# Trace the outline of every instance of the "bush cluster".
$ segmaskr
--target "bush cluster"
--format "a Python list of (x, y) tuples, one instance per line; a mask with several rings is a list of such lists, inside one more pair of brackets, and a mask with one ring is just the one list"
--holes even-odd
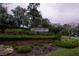
[(23, 29), (6, 29), (5, 32), (7, 34), (21, 34), (34, 35), (54, 35), (52, 33), (48, 33), (47, 31), (47, 33), (35, 32), (29, 30)]
[(24, 29), (7, 29), (6, 28), (5, 33), (10, 34), (22, 34)]
[(55, 40), (59, 40), (57, 41), (61, 40), (61, 35), (60, 34), (56, 34), (54, 38), (52, 39)]
[(17, 52), (22, 53), (26, 53), (32, 51), (32, 47), (30, 46), (18, 46), (16, 49)]
[(79, 46), (79, 40), (71, 39), (66, 39), (62, 40), (58, 41), (58, 40), (54, 42), (54, 45), (66, 48), (74, 48)]

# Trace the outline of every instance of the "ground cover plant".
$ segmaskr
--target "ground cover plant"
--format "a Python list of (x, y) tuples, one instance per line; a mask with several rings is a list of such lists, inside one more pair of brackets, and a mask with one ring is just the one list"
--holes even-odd
[(32, 47), (30, 46), (17, 46), (16, 49), (17, 52), (22, 53), (26, 53), (32, 51)]
[(54, 43), (53, 41), (53, 45), (54, 45), (65, 48), (74, 48), (79, 46), (79, 40), (77, 39), (62, 39), (64, 40), (57, 41), (57, 39)]
[(60, 47), (56, 50), (48, 53), (47, 55), (52, 56), (79, 56), (79, 39), (77, 38), (78, 39), (73, 39), (76, 37), (73, 37), (69, 38), (68, 36), (64, 36), (61, 40), (57, 40), (52, 42), (51, 44), (50, 42), (50, 45)]

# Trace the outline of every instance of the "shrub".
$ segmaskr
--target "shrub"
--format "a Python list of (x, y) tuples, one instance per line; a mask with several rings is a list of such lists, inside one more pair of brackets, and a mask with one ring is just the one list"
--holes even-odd
[(10, 34), (22, 34), (24, 29), (7, 29), (6, 28), (5, 33)]
[(24, 53), (26, 53), (32, 51), (32, 47), (30, 46), (20, 46), (16, 48), (17, 52)]
[(66, 48), (71, 48), (78, 47), (79, 45), (79, 40), (71, 39), (63, 39), (65, 40), (56, 41), (55, 40), (54, 45)]
[(54, 35), (51, 33), (45, 32), (47, 33), (41, 32), (35, 32), (25, 29), (18, 28), (16, 29), (7, 29), (6, 28), (5, 33), (10, 34), (21, 34), (34, 35)]
[(29, 35), (36, 35), (36, 33), (28, 30), (23, 30), (23, 33)]
[(49, 52), (48, 55), (51, 56), (79, 56), (79, 48), (68, 49), (62, 48), (60, 49), (59, 49), (55, 51)]
[(22, 34), (23, 33), (23, 29), (15, 29), (13, 30), (17, 33), (15, 34)]
[(44, 32), (46, 33), (42, 32), (38, 32), (35, 34), (40, 35), (55, 35), (52, 33)]
[(54, 38), (52, 39), (55, 40), (61, 40), (61, 35), (60, 34), (56, 34)]

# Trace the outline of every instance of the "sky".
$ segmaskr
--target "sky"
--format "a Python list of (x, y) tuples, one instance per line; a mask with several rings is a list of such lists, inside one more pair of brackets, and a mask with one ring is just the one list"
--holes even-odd
[[(79, 3), (40, 3), (40, 5), (39, 10), (44, 18), (48, 18), (49, 19), (51, 23), (58, 23), (62, 24), (69, 23), (79, 23)], [(27, 4), (23, 3), (14, 3), (10, 4), (7, 4), (8, 9), (7, 7), (9, 13), (11, 13), (12, 15), (11, 9), (13, 9), (17, 7), (15, 6), (20, 6), (24, 8), (27, 8), (28, 2)]]

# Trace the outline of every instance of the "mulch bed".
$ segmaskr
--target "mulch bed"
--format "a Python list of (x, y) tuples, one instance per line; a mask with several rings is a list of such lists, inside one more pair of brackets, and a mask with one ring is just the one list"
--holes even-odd
[[(49, 52), (53, 51), (57, 49), (58, 48), (53, 46), (47, 45), (53, 41), (51, 40), (32, 40), (28, 39), (30, 40), (26, 40), (22, 39), (24, 40), (11, 41), (0, 41), (0, 44), (7, 45), (11, 45), (15, 48), (15, 47), (15, 46), (28, 45), (32, 45), (33, 47), (32, 51), (27, 53), (18, 53), (16, 50), (16, 49), (14, 49), (14, 52), (8, 56), (46, 56), (48, 52)], [(46, 45), (47, 48), (42, 48)], [(37, 47), (38, 47), (38, 48), (37, 49)], [(51, 49), (50, 50), (50, 48), (51, 48)]]

